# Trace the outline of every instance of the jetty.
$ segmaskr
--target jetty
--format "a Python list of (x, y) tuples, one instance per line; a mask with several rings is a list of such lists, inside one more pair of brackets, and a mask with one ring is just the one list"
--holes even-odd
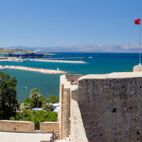
[(60, 60), (46, 59), (29, 59), (29, 61), (43, 62), (51, 62), (60, 63), (64, 63), (77, 64), (85, 64), (87, 62), (83, 61), (79, 61), (69, 60)]
[(18, 57), (0, 57), (0, 62), (18, 62), (29, 61), (42, 62), (46, 62), (61, 63), (76, 64), (85, 64), (86, 62), (85, 61), (77, 60), (63, 60), (59, 59), (61, 60), (53, 59), (49, 59), (35, 58), (23, 58), (25, 59)]
[(27, 71), (38, 72), (48, 74), (64, 74), (67, 72), (60, 70), (56, 70), (46, 69), (36, 68), (21, 66), (11, 66), (8, 65), (4, 66), (0, 66), (0, 69), (8, 69), (21, 70)]

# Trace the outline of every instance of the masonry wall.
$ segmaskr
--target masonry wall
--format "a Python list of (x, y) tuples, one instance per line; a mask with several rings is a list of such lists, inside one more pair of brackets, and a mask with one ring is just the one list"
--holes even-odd
[(62, 84), (61, 83), (60, 90), (60, 105), (59, 120), (59, 127), (60, 139), (65, 139), (63, 138), (69, 137), (70, 133), (70, 89), (68, 88), (64, 88), (66, 87)]
[(113, 78), (115, 79), (85, 79), (79, 80), (78, 85), (79, 85), (78, 94), (77, 100), (79, 105), (86, 133), (89, 142), (142, 142), (142, 78), (125, 78), (117, 79)]
[(59, 122), (41, 122), (40, 125), (40, 132), (50, 133), (54, 133), (56, 139), (59, 139)]
[(71, 112), (70, 119), (71, 120), (70, 127), (70, 137), (72, 142), (88, 142), (87, 136), (86, 135), (84, 126), (81, 115), (80, 109), (77, 101), (76, 101), (78, 98), (77, 99), (78, 93), (77, 87), (76, 89), (71, 91), (71, 96), (70, 111)]
[(81, 76), (79, 75), (62, 75), (60, 78), (60, 96), (59, 94), (60, 100), (60, 109), (58, 117), (59, 115), (59, 125), (60, 139), (63, 139), (70, 136), (70, 111), (71, 95), (71, 90), (72, 84), (76, 84), (77, 83), (77, 79)]
[(29, 121), (14, 121), (4, 120), (0, 120), (0, 131), (4, 131), (15, 132), (34, 132), (35, 128), (34, 130), (34, 123)]

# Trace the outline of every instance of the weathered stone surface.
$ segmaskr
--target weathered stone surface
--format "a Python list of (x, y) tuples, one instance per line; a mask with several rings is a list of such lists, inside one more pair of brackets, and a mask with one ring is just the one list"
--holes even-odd
[(70, 91), (68, 89), (64, 89), (64, 92), (62, 98), (62, 112), (61, 116), (62, 114), (61, 125), (61, 130), (62, 128), (61, 133), (62, 138), (65, 138), (69, 136), (70, 132)]
[(4, 131), (17, 132), (34, 132), (34, 123), (29, 121), (16, 121), (4, 120), (0, 120), (0, 131)]
[(40, 132), (53, 133), (56, 139), (60, 138), (59, 137), (59, 122), (41, 122), (40, 125)]
[(72, 85), (76, 84), (77, 83), (77, 79), (82, 75), (62, 75), (60, 78), (60, 109), (58, 117), (59, 115), (59, 126), (60, 138), (63, 139), (67, 137), (69, 137), (70, 133), (70, 108), (71, 96), (70, 92), (71, 94), (71, 89)]
[(40, 130), (41, 132), (54, 133), (59, 133), (59, 122), (41, 122), (40, 125)]
[[(59, 115), (60, 137), (62, 139), (66, 139), (64, 138), (70, 137), (70, 139), (74, 142), (87, 142), (86, 133), (85, 132), (82, 121), (81, 115), (79, 110), (77, 101), (75, 101), (77, 103), (73, 103), (74, 101), (74, 100), (78, 100), (78, 97), (75, 92), (77, 92), (74, 90), (78, 90), (77, 81), (77, 79), (81, 76), (73, 75), (63, 75), (65, 76), (61, 76), (60, 81), (60, 102), (61, 106)], [(72, 105), (71, 104), (72, 101)], [(86, 139), (84, 139), (85, 137)], [(78, 120), (75, 120), (76, 119)]]
[(103, 79), (104, 78), (98, 79), (100, 78), (95, 79), (95, 76), (93, 79), (89, 78), (84, 78), (79, 80), (79, 86), (78, 101), (81, 112), (84, 125), (88, 139), (91, 142), (96, 142), (94, 141), (101, 142), (133, 142), (142, 140), (142, 120), (141, 122), (142, 114), (142, 77), (127, 77), (127, 74), (125, 79), (125, 77), (116, 78), (112, 77), (111, 79), (111, 76)]
[[(77, 130), (82, 129), (81, 121), (77, 118), (71, 116), (73, 116), (72, 112), (76, 113), (72, 109), (71, 105), (67, 106), (67, 102), (77, 101), (81, 114), (83, 124), (85, 131), (84, 136), (85, 134), (90, 142), (142, 142), (142, 120), (141, 122), (142, 116), (142, 76), (141, 72), (131, 72), (127, 73), (115, 73), (100, 75), (89, 75), (83, 76), (76, 80), (76, 84), (72, 84), (69, 79), (61, 84), (67, 86), (62, 88), (62, 93), (66, 99), (63, 100), (66, 102), (62, 102), (64, 106), (62, 106), (62, 111), (65, 112), (66, 107), (68, 111), (71, 108), (71, 114), (66, 113), (62, 113), (62, 117), (66, 123), (61, 122), (64, 127), (63, 131), (67, 131), (70, 132), (70, 137), (73, 138), (73, 134), (76, 137), (75, 142), (77, 141), (76, 135), (72, 133), (72, 128), (76, 126)], [(66, 120), (69, 120), (68, 117), (71, 119), (67, 122)], [(65, 92), (68, 90), (68, 93)], [(67, 98), (67, 96), (71, 96)], [(65, 80), (65, 75), (64, 78)]]
[(88, 142), (86, 135), (85, 130), (82, 119), (80, 109), (78, 105), (77, 101), (76, 101), (72, 99), (71, 100), (71, 129), (70, 134), (71, 132), (70, 136), (71, 134), (71, 141), (74, 142)]

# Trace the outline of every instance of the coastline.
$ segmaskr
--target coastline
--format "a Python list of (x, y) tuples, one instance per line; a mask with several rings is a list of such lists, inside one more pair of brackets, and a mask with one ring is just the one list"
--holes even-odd
[(3, 69), (8, 69), (21, 70), (27, 71), (38, 72), (48, 74), (64, 74), (67, 72), (60, 70), (55, 70), (47, 69), (35, 68), (20, 66), (11, 66), (5, 65), (7, 66), (0, 66), (1, 71)]

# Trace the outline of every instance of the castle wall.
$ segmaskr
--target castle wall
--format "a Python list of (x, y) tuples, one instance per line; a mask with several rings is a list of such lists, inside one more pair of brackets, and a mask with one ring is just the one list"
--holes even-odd
[(76, 96), (78, 96), (78, 90), (76, 90), (78, 88), (74, 88), (76, 89), (71, 91), (71, 101), (70, 110), (71, 108), (70, 112), (71, 112), (70, 118), (71, 122), (70, 127), (70, 137), (72, 142), (88, 142), (88, 141), (85, 130), (84, 125), (83, 123), (81, 114), (79, 106), (77, 101), (75, 100), (77, 100)]
[(125, 76), (119, 78), (116, 73), (116, 77), (105, 78), (99, 77), (89, 78), (85, 78), (79, 79), (78, 86), (78, 102), (82, 117), (83, 122), (85, 129), (89, 142), (142, 142), (142, 120), (141, 122), (142, 116), (142, 77), (131, 77), (131, 73), (126, 79)]
[(69, 137), (70, 133), (70, 83), (68, 83), (68, 82), (65, 77), (66, 76), (62, 76), (60, 79), (60, 104), (59, 119), (59, 125), (60, 139), (65, 139), (63, 138)]
[(88, 142), (86, 136), (85, 130), (83, 125), (80, 111), (77, 100), (78, 98), (78, 94), (77, 96), (78, 91), (77, 80), (80, 76), (81, 75), (62, 75), (60, 78), (60, 105), (61, 103), (60, 111), (58, 117), (59, 115), (59, 123), (60, 139), (65, 139), (67, 138), (74, 142)]

